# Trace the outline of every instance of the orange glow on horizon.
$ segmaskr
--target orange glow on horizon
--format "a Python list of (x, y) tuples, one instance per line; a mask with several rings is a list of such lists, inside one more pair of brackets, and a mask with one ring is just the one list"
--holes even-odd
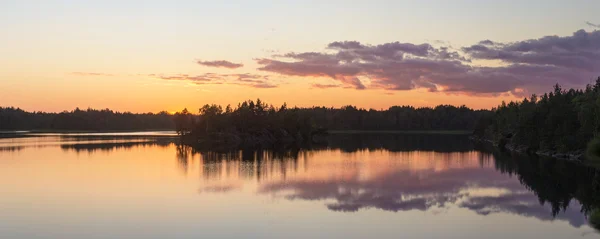
[[(65, 110), (93, 108), (139, 113), (167, 111), (173, 113), (186, 108), (192, 113), (205, 104), (218, 104), (224, 106), (229, 104), (235, 107), (239, 103), (246, 100), (259, 98), (265, 102), (278, 106), (286, 102), (288, 106), (309, 107), (315, 106), (336, 107), (351, 105), (367, 109), (386, 109), (392, 106), (407, 105), (418, 107), (432, 107), (442, 104), (446, 104), (458, 106), (463, 105), (476, 109), (490, 109), (498, 105), (503, 101), (519, 100), (515, 96), (474, 96), (455, 93), (433, 92), (423, 89), (396, 91), (377, 89), (369, 89), (361, 90), (341, 88), (320, 89), (310, 87), (316, 79), (287, 79), (276, 88), (255, 88), (244, 86), (227, 84), (211, 85), (194, 85), (187, 81), (170, 81), (132, 74), (119, 74), (115, 73), (111, 76), (98, 75), (84, 76), (70, 74), (59, 73), (45, 77), (51, 80), (37, 81), (35, 77), (26, 77), (16, 74), (12, 76), (15, 80), (5, 88), (5, 93), (0, 98), (1, 107), (15, 106), (28, 111), (60, 112)], [(63, 86), (55, 87), (55, 81), (60, 81)], [(51, 92), (46, 89), (56, 89)]]

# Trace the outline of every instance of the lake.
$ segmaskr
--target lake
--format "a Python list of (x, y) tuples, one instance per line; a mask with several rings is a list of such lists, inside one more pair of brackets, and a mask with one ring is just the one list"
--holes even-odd
[(600, 204), (600, 174), (595, 169), (566, 161), (510, 155), (471, 142), (465, 135), (391, 135), (363, 134), (331, 135), (327, 144), (308, 149), (293, 149), (270, 151), (200, 152), (178, 144), (173, 132), (163, 132), (84, 134), (34, 134), (22, 132), (0, 136), (0, 238), (14, 239), (57, 238), (300, 238), (557, 238), (600, 238), (587, 219)]

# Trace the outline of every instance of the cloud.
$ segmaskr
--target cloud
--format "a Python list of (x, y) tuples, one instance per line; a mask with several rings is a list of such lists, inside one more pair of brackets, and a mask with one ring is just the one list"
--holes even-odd
[(484, 40), (456, 51), (446, 47), (435, 47), (427, 43), (418, 44), (394, 42), (377, 45), (369, 45), (354, 41), (339, 41), (328, 44), (323, 52), (293, 52), (257, 59), (259, 70), (289, 76), (330, 78), (355, 89), (376, 89), (399, 90), (426, 89), (432, 92), (440, 92), (475, 95), (498, 95), (510, 93), (519, 96), (547, 91), (553, 84), (559, 83), (567, 87), (581, 87), (600, 73), (600, 31), (587, 32), (581, 29), (570, 36), (551, 36), (508, 43), (501, 43), (490, 40)]
[(231, 83), (234, 84), (241, 85), (256, 88), (274, 88), (278, 87), (278, 85), (273, 83), (270, 79), (268, 75), (260, 75), (254, 74), (245, 73), (241, 74), (227, 74), (222, 76), (225, 77), (233, 77), (237, 82)]
[(151, 74), (147, 76), (164, 80), (186, 81), (198, 85), (221, 85), (225, 84), (245, 86), (255, 88), (275, 88), (279, 86), (279, 85), (272, 81), (270, 79), (268, 75), (262, 75), (246, 73), (238, 74), (227, 74), (207, 73), (196, 75), (181, 74), (175, 75), (161, 75)]
[(184, 80), (198, 83), (198, 82), (202, 83), (203, 82), (213, 82), (218, 80), (222, 80), (222, 78), (220, 75), (213, 73), (206, 73), (201, 75), (191, 76), (186, 74), (172, 75), (168, 76), (160, 75), (149, 75), (152, 77), (156, 77), (165, 80), (179, 80), (183, 81)]
[(508, 66), (489, 68), (486, 70), (513, 81), (507, 85), (513, 88), (522, 88), (533, 93), (547, 90), (551, 84), (559, 83), (569, 87), (579, 87), (587, 83), (600, 73), (600, 31), (587, 32), (583, 30), (579, 30), (572, 35), (563, 37), (555, 36), (548, 36), (537, 39), (527, 40), (504, 44), (495, 43), (487, 44), (479, 44), (463, 48), (473, 59), (502, 61)]
[[(338, 51), (335, 53), (322, 53), (316, 52), (292, 53), (276, 56), (276, 58), (292, 59), (292, 62), (275, 59), (258, 59), (257, 63), (263, 66), (258, 70), (273, 72), (285, 75), (296, 76), (328, 77), (339, 81), (343, 84), (351, 86), (357, 89), (367, 89), (359, 77), (368, 77), (375, 83), (371, 86), (378, 88), (405, 90), (415, 88), (415, 84), (420, 82), (422, 86), (431, 87), (433, 86), (420, 78), (423, 72), (433, 69), (442, 69), (455, 68), (467, 59), (445, 47), (435, 48), (429, 44), (414, 45), (416, 44), (394, 42), (375, 46), (365, 45), (355, 41), (331, 42), (326, 48)], [(462, 69), (453, 69), (453, 71), (465, 71)]]
[(105, 77), (114, 76), (113, 74), (102, 73), (90, 72), (71, 72), (72, 75), (83, 76), (101, 76)]
[(233, 69), (239, 68), (244, 66), (240, 63), (233, 63), (229, 61), (222, 60), (214, 61), (203, 61), (199, 60), (198, 59), (197, 64), (210, 67), (216, 67)]
[(596, 28), (600, 28), (600, 24), (595, 24), (588, 21), (586, 21), (586, 24), (589, 26)]
[(342, 85), (336, 84), (321, 84), (315, 83), (317, 84), (311, 84), (312, 88), (324, 89), (333, 88), (338, 88), (342, 87)]
[(549, 36), (533, 40), (522, 41), (506, 44), (492, 44), (486, 45), (480, 44), (462, 48), (465, 52), (470, 54), (470, 56), (477, 59), (494, 60), (499, 60), (511, 64), (520, 64), (540, 67), (541, 66), (546, 66), (577, 70), (591, 71), (600, 69), (598, 63), (600, 63), (600, 31), (589, 33), (583, 30), (575, 32), (572, 36), (567, 37)]
[(242, 85), (249, 86), (253, 88), (261, 88), (265, 89), (270, 88), (276, 88), (279, 86), (277, 85), (268, 83), (262, 82), (264, 83), (248, 84), (240, 84)]
[[(325, 77), (330, 77), (341, 82), (352, 86), (357, 89), (364, 89), (366, 88), (360, 80), (355, 76), (360, 73), (360, 69), (352, 66), (342, 66), (337, 63), (333, 64), (327, 61), (333, 61), (324, 56), (318, 55), (308, 56), (311, 54), (304, 53), (304, 56), (293, 56), (297, 58), (302, 57), (311, 58), (300, 62), (291, 63), (267, 59), (258, 59), (257, 62), (263, 65), (259, 70), (272, 72), (290, 76), (302, 76)], [(292, 56), (291, 54), (286, 57)], [(313, 53), (317, 54), (321, 53)]]

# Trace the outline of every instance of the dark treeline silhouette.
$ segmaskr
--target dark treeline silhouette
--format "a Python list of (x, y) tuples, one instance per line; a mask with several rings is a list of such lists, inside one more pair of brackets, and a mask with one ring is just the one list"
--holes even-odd
[(474, 110), (464, 106), (457, 107), (449, 105), (440, 105), (433, 108), (425, 107), (417, 108), (410, 106), (395, 106), (391, 107), (386, 110), (365, 109), (357, 108), (353, 106), (346, 106), (338, 109), (334, 108), (319, 107), (299, 109), (309, 115), (313, 118), (316, 125), (332, 130), (400, 130), (404, 131), (419, 130), (472, 130), (478, 120), (485, 110)]
[(297, 108), (288, 109), (285, 104), (277, 109), (271, 105), (267, 105), (259, 99), (255, 102), (250, 100), (239, 104), (235, 109), (228, 105), (225, 109), (218, 105), (206, 105), (199, 109), (200, 116), (194, 116), (185, 109), (175, 114), (176, 131), (182, 136), (183, 142), (187, 144), (202, 147), (273, 147), (277, 145), (302, 144), (312, 140), (312, 136), (316, 131), (316, 126), (309, 115)]
[[(386, 110), (363, 109), (352, 106), (346, 106), (339, 108), (316, 107), (308, 108), (289, 107), (285, 105), (277, 108), (262, 102), (249, 100), (240, 104), (234, 109), (230, 106), (224, 108), (216, 105), (206, 105), (197, 112), (181, 112), (177, 115), (185, 115), (183, 121), (179, 120), (179, 125), (191, 132), (192, 124), (199, 123), (209, 130), (220, 130), (229, 123), (235, 123), (238, 131), (250, 131), (270, 125), (276, 125), (281, 128), (285, 128), (295, 134), (303, 127), (311, 126), (333, 130), (473, 130), (476, 123), (485, 110), (473, 110), (463, 106), (458, 107), (447, 105), (440, 105), (433, 108), (426, 107), (418, 108), (410, 106), (393, 106)], [(93, 131), (128, 130), (175, 129), (174, 117), (166, 112), (155, 113), (142, 113), (116, 112), (108, 109), (98, 110), (93, 109), (65, 111), (60, 113), (36, 112), (28, 112), (18, 108), (10, 107), (0, 107), (0, 130), (70, 130)]]
[(137, 114), (128, 112), (116, 112), (108, 109), (100, 110), (91, 109), (81, 110), (78, 108), (72, 111), (58, 113), (36, 112), (27, 112), (18, 108), (9, 107), (5, 108), (0, 107), (0, 130), (48, 130), (99, 131), (122, 130), (135, 130), (170, 129), (174, 129), (173, 116), (166, 112)]
[(199, 115), (194, 115), (186, 109), (175, 114), (176, 128), (188, 144), (201, 142), (209, 145), (213, 143), (252, 146), (269, 146), (280, 143), (301, 142), (314, 141), (313, 134), (326, 130), (400, 130), (404, 131), (417, 130), (473, 130), (476, 123), (486, 111), (469, 109), (465, 106), (457, 107), (446, 105), (441, 105), (434, 108), (416, 108), (408, 106), (392, 106), (388, 110), (360, 109), (350, 105), (340, 108), (315, 107), (311, 108), (288, 108), (286, 104), (278, 108), (267, 104), (258, 99), (256, 102), (251, 100), (246, 101), (233, 108), (229, 105), (224, 108), (218, 105), (206, 105), (199, 110)]
[(519, 102), (504, 103), (493, 110), (493, 113), (487, 114), (478, 123), (474, 132), (476, 137), (491, 140), (503, 147), (508, 146), (518, 150), (541, 153), (548, 152), (564, 153), (584, 150), (591, 139), (600, 133), (600, 77), (594, 85), (589, 85), (584, 89), (573, 89), (565, 90), (556, 84), (553, 91), (540, 96), (534, 95)]

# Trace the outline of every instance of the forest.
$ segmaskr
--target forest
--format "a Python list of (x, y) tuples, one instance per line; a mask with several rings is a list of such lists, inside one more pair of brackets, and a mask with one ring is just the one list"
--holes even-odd
[[(277, 115), (286, 115), (285, 124), (295, 121), (302, 121), (315, 127), (331, 130), (457, 130), (472, 131), (478, 119), (485, 111), (471, 109), (464, 106), (456, 107), (448, 105), (442, 105), (431, 108), (427, 107), (417, 108), (410, 106), (393, 106), (386, 110), (364, 109), (353, 106), (345, 106), (340, 108), (326, 107), (315, 107), (309, 108), (289, 107), (285, 104), (279, 107), (275, 107), (262, 102), (249, 100), (240, 104), (234, 109), (230, 106), (205, 105), (197, 111), (191, 112), (186, 109), (177, 115), (185, 114), (193, 120), (212, 119), (208, 127), (218, 127), (213, 130), (221, 130), (224, 125), (240, 122), (236, 127), (240, 130), (247, 127), (264, 127), (275, 122), (271, 117)], [(0, 108), (0, 130), (81, 130), (90, 131), (175, 129), (174, 116), (166, 112), (154, 113), (143, 113), (117, 112), (107, 109), (99, 110), (93, 109), (65, 111), (60, 113), (36, 112), (28, 112), (18, 108), (10, 107)], [(223, 115), (227, 115), (235, 111), (235, 116), (224, 119)], [(278, 122), (278, 127), (282, 127), (283, 122)]]
[(457, 107), (449, 105), (440, 105), (432, 108), (426, 107), (417, 108), (412, 106), (395, 106), (391, 107), (386, 110), (365, 109), (348, 106), (337, 108), (315, 107), (311, 108), (297, 109), (301, 112), (310, 116), (318, 126), (332, 130), (392, 130), (403, 131), (420, 130), (424, 131), (439, 130), (473, 130), (475, 125), (482, 114), (486, 112), (485, 110), (474, 110), (464, 106)]
[(209, 142), (220, 142), (224, 144), (255, 146), (269, 146), (280, 143), (306, 143), (313, 140), (313, 135), (323, 133), (328, 130), (400, 130), (404, 131), (419, 130), (472, 130), (480, 117), (485, 111), (475, 111), (464, 106), (458, 107), (443, 105), (432, 108), (416, 108), (408, 106), (397, 106), (391, 107), (387, 110), (362, 109), (352, 106), (337, 108), (316, 107), (308, 108), (289, 107), (285, 104), (278, 108), (259, 100), (250, 100), (240, 103), (235, 109), (229, 105), (224, 108), (218, 105), (206, 105), (199, 109), (199, 115), (195, 115), (185, 109), (175, 115), (176, 127), (179, 134), (185, 136), (187, 142), (194, 142), (201, 141), (205, 145)]
[(554, 86), (553, 90), (540, 96), (534, 95), (519, 102), (504, 103), (493, 109), (491, 113), (485, 114), (477, 124), (474, 131), (474, 136), (480, 139), (492, 141), (503, 147), (511, 148), (520, 151), (535, 152), (539, 154), (548, 154), (546, 152), (555, 152), (565, 154), (581, 154), (591, 140), (600, 134), (600, 76), (594, 84), (589, 84), (583, 89), (563, 89), (558, 84)]
[(128, 112), (116, 112), (108, 109), (100, 110), (91, 109), (81, 110), (78, 108), (72, 111), (67, 111), (59, 113), (35, 112), (27, 112), (21, 109), (12, 107), (4, 108), (0, 107), (0, 130), (6, 131), (15, 130), (41, 130), (74, 131), (116, 131), (139, 130), (170, 130), (174, 129), (173, 116), (164, 111), (157, 114), (149, 113), (136, 114)]

